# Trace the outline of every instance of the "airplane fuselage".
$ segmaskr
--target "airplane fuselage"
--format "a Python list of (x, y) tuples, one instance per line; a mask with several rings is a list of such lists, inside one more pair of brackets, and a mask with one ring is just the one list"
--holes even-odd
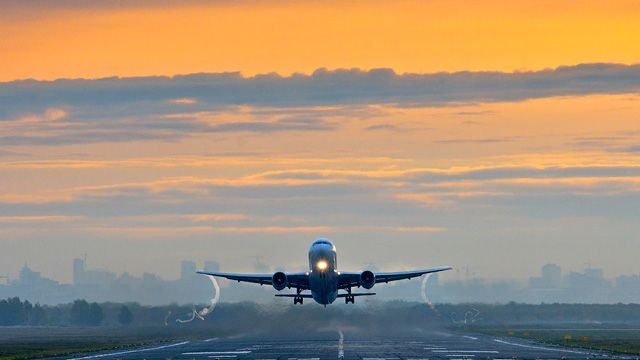
[(337, 269), (337, 254), (335, 246), (329, 241), (324, 239), (319, 239), (312, 244), (309, 250), (309, 285), (312, 296), (315, 301), (322, 305), (327, 305), (332, 303), (336, 300), (338, 293), (338, 287), (339, 273)]

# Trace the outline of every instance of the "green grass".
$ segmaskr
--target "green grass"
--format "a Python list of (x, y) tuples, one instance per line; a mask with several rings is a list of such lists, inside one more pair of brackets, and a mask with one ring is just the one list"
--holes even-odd
[(535, 327), (529, 328), (520, 327), (516, 328), (491, 328), (477, 329), (481, 332), (488, 333), (494, 335), (514, 337), (528, 339), (544, 343), (553, 344), (569, 347), (587, 349), (599, 350), (634, 355), (640, 355), (640, 329), (624, 328), (589, 327), (571, 328), (567, 327), (563, 328), (545, 328)]
[(7, 327), (0, 329), (0, 360), (21, 360), (57, 356), (65, 356), (97, 351), (112, 350), (120, 350), (165, 342), (183, 340), (187, 337), (191, 338), (212, 337), (220, 334), (198, 329), (191, 331), (179, 331), (175, 329), (164, 327), (134, 327), (130, 328), (116, 327), (99, 327), (89, 328), (67, 327)]
[(42, 344), (29, 344), (25, 343), (7, 344), (2, 344), (2, 350), (0, 350), (0, 360), (19, 360), (58, 356), (63, 356), (78, 353), (82, 353), (96, 351), (122, 349), (140, 345), (141, 344), (113, 343), (96, 343), (74, 342), (63, 342), (53, 341)]

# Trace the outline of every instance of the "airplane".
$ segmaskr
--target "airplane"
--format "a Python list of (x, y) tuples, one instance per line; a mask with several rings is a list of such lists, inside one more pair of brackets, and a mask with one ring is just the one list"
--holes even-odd
[[(338, 298), (344, 298), (346, 304), (355, 304), (355, 297), (376, 295), (373, 293), (352, 293), (352, 287), (362, 287), (367, 290), (372, 288), (377, 283), (385, 283), (405, 279), (409, 279), (427, 274), (450, 270), (451, 267), (441, 267), (423, 270), (396, 272), (375, 272), (368, 270), (360, 272), (342, 272), (337, 270), (337, 249), (329, 239), (321, 238), (313, 242), (308, 252), (309, 266), (309, 271), (292, 273), (286, 273), (279, 271), (272, 274), (245, 274), (199, 271), (197, 273), (205, 275), (224, 278), (240, 282), (246, 282), (264, 285), (271, 285), (278, 291), (295, 288), (296, 294), (276, 294), (277, 297), (292, 297), (294, 304), (303, 304), (303, 299), (311, 298), (321, 305), (327, 306), (332, 303)], [(310, 295), (302, 292), (306, 290), (310, 290)], [(338, 292), (344, 289), (345, 293)]]

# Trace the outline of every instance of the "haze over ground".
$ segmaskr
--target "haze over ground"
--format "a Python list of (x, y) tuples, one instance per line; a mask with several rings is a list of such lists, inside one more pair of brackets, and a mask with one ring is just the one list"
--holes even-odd
[(640, 52), (634, 42), (640, 35), (640, 8), (637, 2), (481, 2), (307, 3), (280, 1), (265, 3), (138, 1), (124, 5), (114, 2), (1, 2), (0, 33), (13, 35), (0, 38), (0, 273), (14, 273), (25, 263), (56, 279), (71, 281), (70, 259), (89, 253), (93, 264), (136, 274), (148, 271), (175, 279), (178, 261), (215, 259), (225, 271), (251, 271), (258, 254), (268, 266), (304, 270), (307, 249), (314, 237), (329, 237), (337, 244), (341, 269), (358, 270), (373, 264), (380, 270), (399, 270), (437, 265), (469, 266), (479, 276), (493, 278), (533, 276), (544, 263), (558, 263), (569, 269), (582, 269), (588, 264), (605, 268), (607, 277), (640, 272), (637, 256), (640, 204), (640, 66)]

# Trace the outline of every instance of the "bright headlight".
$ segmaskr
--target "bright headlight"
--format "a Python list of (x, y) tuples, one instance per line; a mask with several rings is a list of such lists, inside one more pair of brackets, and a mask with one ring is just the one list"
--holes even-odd
[(323, 270), (327, 269), (328, 265), (326, 261), (322, 260), (319, 260), (316, 265), (319, 270)]

